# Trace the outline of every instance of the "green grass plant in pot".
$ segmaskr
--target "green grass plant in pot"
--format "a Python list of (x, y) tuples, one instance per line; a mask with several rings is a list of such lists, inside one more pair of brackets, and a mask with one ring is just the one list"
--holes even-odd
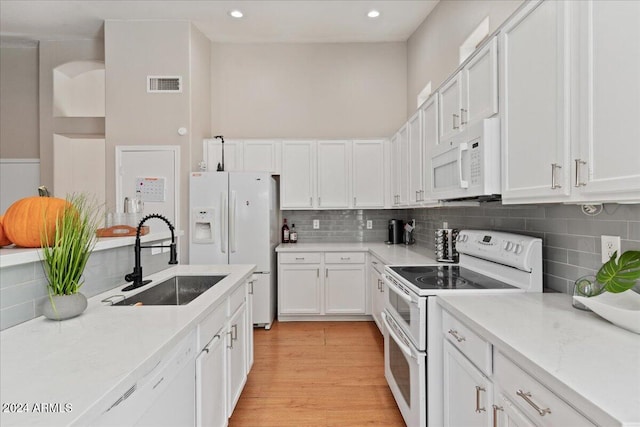
[(67, 197), (67, 204), (56, 219), (55, 233), (47, 233), (46, 228), (42, 233), (42, 254), (45, 273), (47, 277), (49, 298), (42, 306), (43, 316), (53, 320), (62, 320), (78, 316), (87, 308), (87, 298), (79, 291), (84, 282), (83, 273), (90, 255), (96, 243), (96, 232), (99, 221), (99, 210), (95, 203), (90, 202), (85, 194), (75, 194)]

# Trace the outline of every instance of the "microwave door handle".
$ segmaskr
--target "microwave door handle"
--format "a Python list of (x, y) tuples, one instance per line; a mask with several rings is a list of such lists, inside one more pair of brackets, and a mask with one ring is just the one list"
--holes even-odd
[(468, 150), (468, 143), (464, 142), (460, 143), (459, 147), (458, 158), (459, 178), (460, 188), (464, 188), (465, 189), (469, 187), (469, 183), (468, 181), (463, 179), (462, 160), (462, 152)]
[(380, 314), (382, 314), (383, 321), (386, 327), (386, 329), (389, 334), (396, 343), (401, 350), (408, 356), (412, 358), (416, 358), (412, 353), (410, 348), (405, 344), (402, 341), (398, 336), (387, 318), (387, 315), (384, 311)]

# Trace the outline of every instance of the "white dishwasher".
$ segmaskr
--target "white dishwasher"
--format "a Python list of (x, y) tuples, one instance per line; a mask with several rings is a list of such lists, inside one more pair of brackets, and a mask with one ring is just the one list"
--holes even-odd
[(195, 373), (196, 335), (194, 330), (178, 344), (164, 355), (153, 369), (133, 384), (124, 394), (114, 401), (104, 413), (92, 424), (102, 426), (173, 426), (195, 426)]

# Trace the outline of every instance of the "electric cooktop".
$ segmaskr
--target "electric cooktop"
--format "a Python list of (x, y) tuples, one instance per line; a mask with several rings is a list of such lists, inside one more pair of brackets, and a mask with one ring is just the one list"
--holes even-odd
[(457, 265), (431, 265), (429, 266), (400, 266), (390, 267), (393, 271), (418, 288), (423, 290), (444, 289), (460, 289), (465, 290), (476, 289), (518, 289), (518, 288)]

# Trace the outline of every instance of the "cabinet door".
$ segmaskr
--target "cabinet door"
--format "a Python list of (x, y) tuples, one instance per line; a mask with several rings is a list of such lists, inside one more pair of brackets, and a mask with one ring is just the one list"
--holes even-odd
[[(224, 171), (243, 171), (243, 145), (242, 141), (236, 140), (226, 140), (224, 144)], [(217, 171), (218, 164), (222, 165), (223, 145), (219, 139), (208, 139), (204, 141), (204, 158), (207, 164), (207, 171)]]
[(460, 112), (461, 125), (464, 126), (492, 116), (498, 112), (498, 71), (497, 48), (497, 39), (494, 37), (491, 41), (478, 52), (473, 57), (465, 67), (463, 71), (464, 82), (463, 106)]
[(418, 111), (408, 120), (408, 153), (409, 183), (408, 203), (414, 205), (418, 203), (422, 200), (423, 192), (423, 186), (422, 141), (422, 127), (420, 110)]
[(460, 113), (462, 106), (462, 73), (458, 73), (442, 87), (438, 93), (439, 103), (439, 122), (440, 140), (445, 140), (456, 134), (460, 131), (461, 123)]
[(572, 167), (577, 168), (572, 175), (573, 185), (579, 189), (583, 200), (607, 201), (640, 200), (640, 6), (640, 1), (590, 1), (579, 2), (580, 14), (580, 70), (581, 88), (579, 105), (581, 128), (576, 155), (572, 157)]
[(403, 206), (408, 204), (409, 182), (409, 170), (408, 165), (409, 161), (408, 156), (408, 145), (409, 135), (408, 124), (405, 124), (400, 130), (398, 134), (398, 138), (396, 146), (396, 156), (398, 176), (398, 205)]
[(364, 265), (326, 265), (324, 282), (325, 292), (325, 313), (330, 314), (365, 314), (366, 310), (366, 285)]
[(492, 416), (493, 391), (491, 382), (461, 353), (445, 339), (443, 365), (444, 373), (444, 425), (454, 427), (491, 426)]
[(494, 420), (494, 426), (505, 427), (535, 427), (536, 425), (523, 414), (506, 395), (495, 390), (494, 403), (492, 406), (492, 416)]
[(244, 140), (243, 155), (244, 171), (250, 171), (267, 172), (275, 174), (279, 173), (279, 164), (278, 160), (280, 153), (280, 142), (267, 140)]
[(400, 180), (401, 160), (399, 146), (399, 132), (391, 137), (390, 144), (391, 170), (391, 205), (394, 207), (399, 205), (400, 201), (399, 197), (400, 191)]
[(350, 141), (337, 141), (318, 141), (317, 146), (317, 206), (320, 208), (348, 208), (350, 204), (350, 194), (351, 182), (350, 175), (351, 145)]
[(569, 194), (569, 169), (568, 165), (569, 135), (569, 80), (568, 7), (571, 2), (546, 1), (541, 3), (530, 3), (501, 31), (502, 73), (502, 115), (503, 199), (510, 203), (521, 201), (551, 201), (564, 198)]
[(279, 269), (278, 286), (278, 308), (279, 314), (321, 314), (320, 273), (320, 264), (300, 265), (289, 265), (281, 264)]
[(353, 207), (358, 208), (384, 208), (384, 140), (357, 140), (353, 142)]
[(438, 96), (431, 96), (420, 108), (422, 116), (422, 131), (423, 171), (423, 182), (422, 186), (423, 190), (422, 199), (423, 203), (437, 202), (431, 197), (431, 189), (432, 173), (431, 158), (433, 151), (439, 142), (438, 135)]
[(315, 143), (311, 141), (284, 141), (282, 144), (282, 173), (280, 179), (280, 203), (282, 209), (301, 208), (310, 208), (314, 207), (313, 198), (314, 200), (315, 152)]
[(246, 340), (247, 316), (247, 308), (246, 303), (243, 303), (233, 316), (229, 319), (227, 332), (227, 336), (228, 386), (228, 414), (232, 414), (236, 404), (239, 398), (247, 378), (247, 344)]
[(196, 360), (196, 424), (198, 427), (203, 426), (212, 426), (221, 427), (226, 425), (227, 419), (226, 359), (225, 356), (226, 351), (225, 340), (219, 333), (210, 341)]

